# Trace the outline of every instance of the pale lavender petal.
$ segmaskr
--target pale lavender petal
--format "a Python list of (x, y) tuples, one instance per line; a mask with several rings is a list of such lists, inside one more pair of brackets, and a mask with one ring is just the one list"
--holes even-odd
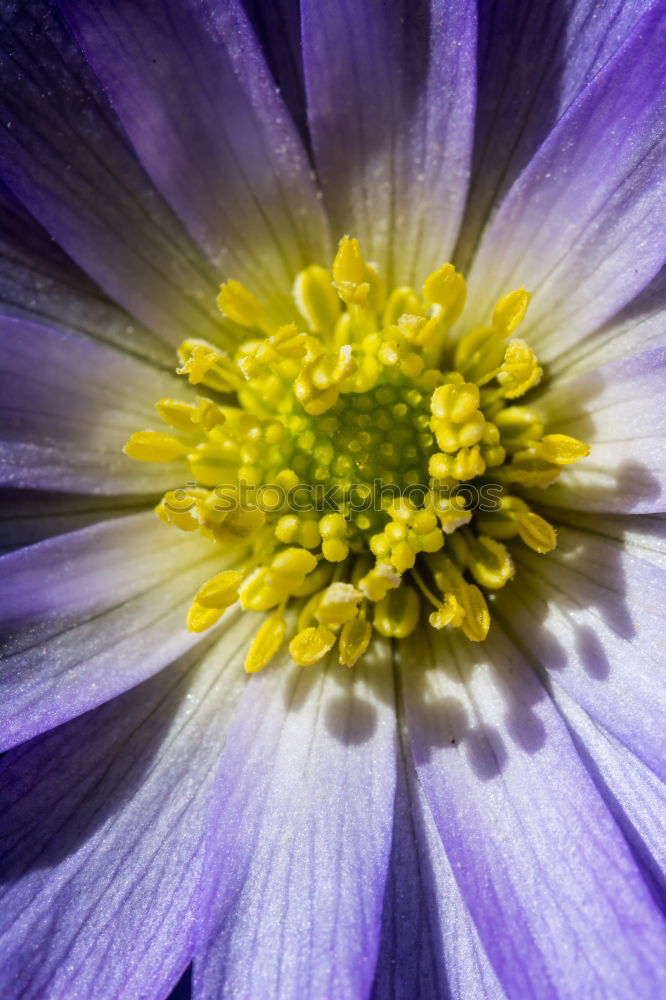
[(0, 181), (0, 311), (1, 315), (16, 316), (38, 323), (73, 331), (121, 348), (129, 353), (163, 365), (173, 363), (173, 351), (165, 342), (111, 302), (100, 289), (63, 251)]
[(592, 370), (602, 365), (664, 346), (664, 311), (666, 307), (666, 268), (662, 268), (660, 272), (642, 292), (602, 327), (552, 360), (549, 365), (549, 375), (556, 379), (563, 373), (570, 375)]
[(153, 405), (162, 397), (181, 396), (189, 391), (186, 383), (166, 371), (88, 338), (13, 318), (0, 317), (0, 482), (5, 486), (76, 492), (154, 494), (179, 485), (188, 478), (186, 463), (166, 464), (135, 462), (122, 453), (123, 446), (134, 431), (147, 429), (166, 430)]
[(411, 744), (418, 775), (458, 885), (499, 980), (508, 996), (560, 1000), (592, 996), (640, 997), (644, 1000), (659, 995), (665, 984), (662, 958), (663, 918), (624, 839), (578, 755), (560, 715), (534, 673), (515, 646), (495, 627), (484, 644), (473, 645), (458, 634), (432, 638), (418, 637), (405, 653), (402, 687)]
[(373, 991), (373, 1000), (408, 1000), (447, 997), (451, 1000), (501, 1000), (505, 995), (498, 983), (461, 896), (422, 790), (416, 778), (412, 763), (401, 755), (398, 771), (392, 848), (382, 924), (382, 946), (377, 964), (377, 973)]
[(469, 323), (488, 322), (494, 300), (510, 289), (522, 284), (534, 294), (522, 331), (545, 361), (557, 355), (608, 320), (649, 283), (663, 265), (666, 206), (663, 156), (666, 127), (666, 64), (662, 56), (666, 42), (666, 7), (662, 4), (642, 17), (624, 45), (589, 84), (559, 122), (504, 199), (485, 232), (471, 272)]
[(0, 725), (2, 749), (12, 746), (96, 706), (150, 676), (193, 646), (201, 637), (186, 630), (186, 611), (198, 587), (228, 562), (209, 542), (165, 527), (151, 511), (105, 522), (25, 548), (0, 558), (0, 628), (2, 659), (0, 670)]
[(359, 238), (368, 258), (377, 262), (389, 283), (421, 280), (451, 255), (465, 201), (471, 152), (475, 79), (475, 4), (467, 0), (432, 0), (415, 6), (405, 0), (381, 5), (368, 0), (302, 0), (302, 32), (309, 121), (316, 165), (335, 236), (348, 233)]
[(3, 179), (42, 225), (105, 292), (169, 343), (178, 343), (185, 335), (217, 337), (220, 326), (215, 301), (217, 276), (156, 191), (136, 159), (101, 87), (78, 49), (52, 0), (28, 0), (20, 5), (5, 3), (0, 8), (2, 87), (0, 95), (0, 149)]
[(561, 433), (570, 435), (589, 443), (591, 454), (575, 466), (564, 470), (558, 481), (545, 492), (541, 490), (526, 491), (526, 495), (538, 502), (544, 500), (552, 505), (587, 510), (646, 513), (665, 511), (666, 505), (666, 349), (662, 347), (574, 375), (554, 378), (534, 404), (544, 416), (549, 433)]
[(383, 661), (353, 671), (337, 665), (305, 671), (283, 659), (250, 683), (231, 726), (218, 780), (207, 861), (213, 885), (202, 906), (200, 943), (194, 965), (195, 994), (203, 1000), (242, 996), (246, 1000), (301, 1000), (305, 997), (366, 997), (373, 981), (380, 937), (382, 903), (390, 851), (395, 782), (395, 712), (392, 674)]
[(598, 724), (625, 745), (655, 773), (666, 778), (663, 732), (663, 722), (666, 712), (666, 687), (661, 669), (664, 659), (663, 608), (666, 595), (666, 569), (624, 550), (621, 543), (590, 532), (559, 527), (557, 549), (544, 557), (516, 545), (513, 552), (517, 568), (515, 581), (496, 597), (497, 615), (519, 638), (527, 654)]
[(646, 8), (646, 0), (569, 0), (553, 3), (528, 0), (482, 0), (479, 4), (479, 34), (478, 53), (479, 73), (473, 177), (457, 257), (460, 266), (467, 268), (482, 229), (494, 207), (535, 153), (554, 125), (585, 86), (619, 47)]
[(543, 515), (559, 524), (590, 533), (616, 546), (619, 544), (625, 552), (652, 563), (666, 571), (666, 515), (661, 514), (645, 515), (615, 515), (591, 513), (571, 509), (553, 508), (541, 505), (540, 509)]
[(209, 653), (191, 654), (125, 695), (6, 754), (2, 762), (0, 881), (0, 989), (2, 995), (34, 1000), (70, 1000), (74, 997), (116, 1000), (120, 997), (163, 1000), (190, 959), (212, 784), (222, 749), (228, 716), (243, 683), (242, 663), (219, 646)]
[(296, 271), (315, 260), (325, 260), (330, 252), (324, 215), (303, 146), (273, 83), (244, 11), (235, 0), (222, 4), (207, 0), (195, 4), (176, 0), (123, 0), (112, 5), (81, 0), (63, 0), (63, 5), (92, 66), (99, 77), (148, 173), (221, 275), (244, 280), (267, 301), (288, 297)]

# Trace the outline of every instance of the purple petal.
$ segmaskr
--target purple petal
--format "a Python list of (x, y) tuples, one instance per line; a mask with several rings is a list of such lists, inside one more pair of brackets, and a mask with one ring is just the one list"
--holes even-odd
[(505, 198), (486, 231), (471, 271), (469, 323), (487, 322), (495, 300), (510, 289), (523, 284), (534, 296), (524, 327), (526, 335), (545, 361), (603, 324), (650, 282), (663, 263), (666, 226), (666, 177), (662, 168), (666, 124), (666, 64), (662, 58), (666, 39), (666, 7), (662, 4), (644, 15), (624, 45), (590, 83), (559, 122)]
[(207, 861), (213, 887), (202, 913), (202, 935), (194, 968), (195, 994), (203, 999), (243, 996), (244, 1000), (301, 1000), (305, 997), (361, 997), (370, 992), (379, 946), (382, 903), (390, 850), (395, 781), (395, 717), (392, 673), (384, 661), (354, 672), (338, 665), (305, 671), (283, 661), (251, 682), (237, 711), (220, 767)]
[(429, 809), (412, 767), (401, 755), (398, 771), (392, 847), (382, 923), (382, 942), (372, 1000), (388, 1000), (449, 997), (453, 1000), (499, 1000), (504, 997), (461, 896)]
[(315, 260), (325, 260), (330, 252), (324, 217), (302, 144), (273, 84), (247, 19), (235, 0), (222, 4), (209, 0), (195, 4), (169, 0), (125, 1), (111, 5), (83, 0), (64, 0), (64, 7), (146, 170), (220, 273), (246, 281), (267, 300), (289, 294), (295, 272)]
[(160, 364), (173, 364), (173, 351), (157, 336), (144, 328), (110, 301), (102, 292), (67, 256), (48, 234), (31, 216), (0, 181), (0, 312), (4, 315), (16, 316), (38, 323), (73, 331), (121, 348), (127, 352)]
[(472, 184), (457, 256), (462, 267), (466, 269), (483, 227), (494, 206), (506, 192), (535, 153), (553, 126), (607, 60), (617, 50), (646, 8), (645, 0), (568, 0), (556, 3), (536, 3), (531, 0), (481, 0), (479, 7), (479, 72), (475, 146)]
[(556, 483), (545, 492), (541, 490), (527, 491), (533, 500), (558, 506), (600, 511), (649, 513), (666, 510), (666, 349), (662, 347), (572, 376), (555, 378), (536, 404), (546, 420), (548, 431), (571, 435), (587, 442), (591, 448), (590, 456), (573, 468), (565, 469)]
[(482, 646), (474, 646), (459, 635), (435, 637), (430, 652), (423, 636), (411, 646), (412, 669), (403, 670), (403, 688), (409, 734), (418, 774), (458, 885), (500, 982), (509, 996), (560, 1000), (585, 996), (652, 997), (661, 994), (663, 966), (660, 955), (663, 920), (625, 841), (578, 756), (558, 712), (531, 669), (497, 627)]
[(206, 541), (168, 529), (150, 512), (101, 523), (71, 534), (59, 536), (1, 557), (0, 609), (3, 662), (0, 672), (2, 748), (12, 746), (96, 706), (154, 674), (201, 639), (185, 630), (186, 611), (198, 586), (220, 568), (220, 554)]
[(154, 494), (177, 485), (177, 477), (188, 478), (185, 461), (172, 466), (134, 462), (122, 453), (122, 447), (134, 431), (164, 427), (153, 406), (159, 398), (181, 395), (186, 386), (174, 376), (87, 338), (12, 318), (0, 318), (0, 421), (0, 481), (3, 485), (75, 492)]
[(32, 1000), (80, 997), (111, 1000), (121, 997), (162, 1000), (190, 960), (212, 784), (223, 743), (227, 719), (243, 681), (242, 665), (218, 647), (204, 657), (190, 655), (125, 695), (7, 754), (2, 761), (1, 850), (0, 987), (3, 996), (20, 996)]
[(466, 195), (471, 152), (475, 79), (475, 4), (467, 0), (429, 0), (417, 9), (405, 0), (382, 4), (361, 0), (332, 3), (327, 0), (302, 0), (303, 47), (310, 127), (316, 164), (335, 236), (348, 233), (359, 238), (366, 257), (377, 262), (389, 284), (421, 279), (451, 255)]
[(663, 719), (666, 712), (666, 688), (659, 672), (663, 659), (663, 604), (666, 587), (666, 570), (623, 550), (622, 545), (593, 533), (561, 527), (558, 532), (558, 548), (544, 557), (515, 546), (514, 556), (517, 567), (515, 581), (497, 598), (497, 612), (513, 629), (530, 656), (551, 675), (551, 679), (604, 728), (662, 778), (666, 777), (663, 741)]
[(433, 997), (446, 995), (446, 976), (443, 959), (442, 929), (439, 924), (437, 888), (429, 855), (418, 838), (417, 826), (419, 819), (412, 792), (409, 788), (405, 764), (401, 758), (398, 768), (391, 853), (383, 910), (381, 944), (372, 996), (374, 1000), (381, 1000), (398, 997)]
[(170, 343), (178, 343), (185, 335), (218, 337), (219, 315), (215, 305), (217, 277), (159, 196), (135, 158), (105, 96), (51, 0), (3, 6), (0, 18), (2, 37), (0, 52), (3, 86), (0, 96), (0, 149), (5, 183), (63, 248), (115, 301)]
[(552, 691), (554, 699), (571, 732), (579, 752), (602, 795), (660, 901), (662, 908), (666, 909), (666, 785), (624, 746), (596, 725), (585, 712), (554, 685)]

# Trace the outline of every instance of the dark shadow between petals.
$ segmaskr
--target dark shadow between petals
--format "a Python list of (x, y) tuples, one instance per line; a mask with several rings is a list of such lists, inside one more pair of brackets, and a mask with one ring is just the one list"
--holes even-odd
[(10, 884), (32, 871), (55, 866), (71, 855), (134, 797), (158, 756), (177, 713), (187, 695), (203, 653), (212, 644), (210, 639), (184, 657), (124, 694), (7, 752), (0, 763), (0, 814), (3, 818), (0, 848), (0, 884)]

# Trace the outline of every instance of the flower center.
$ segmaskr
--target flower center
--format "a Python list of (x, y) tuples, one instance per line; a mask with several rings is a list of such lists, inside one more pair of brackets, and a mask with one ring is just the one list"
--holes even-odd
[(529, 345), (513, 336), (529, 305), (529, 295), (522, 287), (503, 296), (488, 323), (452, 339), (450, 329), (462, 315), (466, 296), (465, 279), (448, 263), (427, 277), (421, 292), (402, 286), (387, 295), (375, 267), (364, 261), (356, 239), (342, 238), (331, 272), (315, 264), (298, 274), (293, 290), (294, 322), (277, 327), (253, 293), (234, 280), (222, 285), (217, 304), (235, 327), (253, 332), (231, 356), (205, 341), (186, 340), (179, 349), (180, 373), (202, 392), (193, 399), (158, 401), (157, 411), (174, 432), (137, 431), (124, 448), (128, 456), (145, 461), (186, 460), (193, 483), (166, 494), (156, 511), (165, 523), (186, 531), (200, 531), (236, 562), (203, 584), (190, 608), (187, 627), (196, 632), (212, 626), (237, 599), (245, 610), (267, 613), (247, 654), (246, 669), (254, 672), (267, 664), (287, 638), (293, 660), (306, 666), (324, 657), (337, 642), (340, 662), (352, 666), (367, 649), (374, 630), (393, 639), (408, 637), (427, 608), (430, 626), (461, 628), (470, 641), (484, 640), (491, 621), (484, 593), (503, 587), (515, 572), (505, 541), (515, 537), (542, 554), (556, 545), (555, 530), (519, 496), (521, 487), (547, 487), (569, 465), (589, 453), (585, 445), (565, 435), (547, 434), (536, 409), (513, 403), (540, 382), (542, 371)]
[[(413, 485), (428, 482), (428, 459), (435, 450), (435, 440), (430, 428), (430, 394), (396, 369), (388, 368), (380, 371), (375, 385), (362, 392), (341, 393), (336, 402), (324, 413), (312, 415), (307, 413), (294, 395), (291, 371), (282, 381), (279, 398), (291, 400), (292, 410), (281, 415), (283, 430), (276, 459), (296, 474), (302, 486), (295, 498), (302, 506), (325, 507), (330, 511), (343, 511), (346, 519), (345, 539), (351, 549), (360, 552), (368, 547), (367, 533), (382, 530), (384, 519), (383, 497), (401, 496)], [(259, 415), (263, 406), (261, 392), (258, 400), (245, 399), (247, 409)]]

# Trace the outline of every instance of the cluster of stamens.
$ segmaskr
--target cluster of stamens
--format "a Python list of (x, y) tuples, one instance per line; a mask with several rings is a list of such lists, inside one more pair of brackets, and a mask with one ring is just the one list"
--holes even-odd
[(155, 405), (172, 432), (140, 431), (124, 447), (132, 458), (154, 462), (186, 460), (189, 483), (165, 495), (156, 512), (167, 525), (196, 532), (237, 556), (233, 566), (203, 583), (190, 608), (187, 627), (196, 632), (210, 628), (237, 600), (245, 610), (266, 613), (248, 652), (245, 668), (253, 673), (266, 665), (287, 639), (293, 660), (304, 666), (320, 660), (337, 644), (340, 663), (352, 666), (369, 647), (374, 629), (384, 637), (405, 638), (416, 628), (425, 607), (433, 628), (460, 628), (471, 641), (484, 640), (491, 622), (485, 593), (506, 585), (515, 569), (505, 541), (517, 537), (537, 552), (546, 553), (556, 546), (555, 529), (516, 494), (520, 487), (547, 487), (569, 465), (589, 453), (585, 444), (562, 434), (547, 434), (536, 410), (513, 402), (539, 383), (542, 371), (529, 345), (513, 336), (528, 307), (529, 295), (522, 287), (500, 298), (487, 325), (469, 330), (451, 344), (450, 328), (461, 318), (466, 298), (465, 278), (447, 263), (427, 278), (420, 294), (412, 287), (398, 287), (387, 296), (375, 267), (363, 259), (356, 239), (342, 238), (331, 272), (316, 264), (300, 272), (293, 287), (294, 321), (275, 328), (266, 309), (248, 289), (233, 280), (221, 286), (219, 309), (236, 326), (253, 332), (231, 356), (211, 343), (189, 339), (179, 347), (180, 373), (202, 394), (190, 399), (163, 399)]

